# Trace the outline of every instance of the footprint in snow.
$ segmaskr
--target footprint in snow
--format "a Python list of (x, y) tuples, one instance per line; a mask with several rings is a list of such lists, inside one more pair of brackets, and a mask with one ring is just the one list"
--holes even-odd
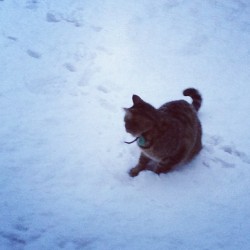
[(48, 12), (46, 15), (46, 20), (47, 22), (56, 23), (61, 21), (62, 19), (60, 14), (53, 12)]
[(7, 36), (7, 40), (8, 39), (12, 41), (18, 41), (18, 38), (13, 36)]
[(27, 243), (25, 239), (24, 239), (19, 235), (15, 233), (4, 232), (0, 232), (0, 237), (1, 237), (10, 243), (13, 247), (13, 249), (17, 249), (18, 245), (20, 247), (24, 247), (26, 244)]
[(93, 26), (91, 26), (92, 30), (96, 31), (94, 32), (99, 32), (103, 30), (104, 29), (100, 26), (91, 25)]
[(64, 66), (68, 71), (72, 72), (76, 72), (77, 71), (75, 66), (73, 64), (69, 63), (65, 63)]
[(29, 56), (36, 59), (40, 59), (41, 58), (41, 54), (39, 52), (28, 49), (27, 51), (26, 51)]
[[(74, 25), (76, 27), (80, 27), (84, 26), (84, 19), (83, 21), (84, 13), (80, 11), (82, 10), (75, 10), (77, 11), (67, 14), (68, 15), (54, 11), (51, 11), (47, 12), (46, 17), (46, 21), (52, 23), (57, 23), (63, 21), (70, 24)], [(93, 27), (97, 29), (97, 32), (99, 32), (99, 28), (101, 27), (95, 26)]]
[(66, 238), (59, 241), (57, 245), (58, 245), (59, 248), (68, 248), (68, 246), (74, 246), (74, 249), (86, 249), (90, 247), (97, 239), (95, 238), (86, 238), (82, 237), (84, 238), (68, 239)]
[(39, 6), (38, 7), (39, 3), (39, 0), (29, 0), (27, 1), (26, 2), (26, 8), (33, 10), (38, 8)]
[(97, 90), (105, 94), (109, 93), (109, 90), (104, 86), (99, 85), (97, 88)]
[(181, 1), (175, 0), (170, 0), (166, 2), (163, 7), (164, 10), (172, 10), (174, 8), (178, 7), (181, 3)]
[(29, 230), (29, 228), (21, 223), (19, 223), (15, 225), (14, 228), (16, 230), (21, 232), (25, 232)]
[(245, 153), (236, 149), (235, 146), (231, 145), (225, 145), (221, 147), (221, 151), (222, 150), (226, 153), (235, 157), (237, 157), (241, 159), (244, 163), (250, 164), (250, 157)]
[(221, 137), (215, 136), (206, 136), (205, 134), (203, 145), (204, 143), (204, 147), (202, 152), (205, 154), (205, 158), (203, 162), (204, 165), (208, 167), (214, 163), (218, 163), (224, 167), (227, 168), (232, 168), (242, 163), (249, 164), (250, 164), (250, 158), (247, 154), (243, 152), (238, 150), (234, 145), (227, 144), (223, 144), (223, 140)]

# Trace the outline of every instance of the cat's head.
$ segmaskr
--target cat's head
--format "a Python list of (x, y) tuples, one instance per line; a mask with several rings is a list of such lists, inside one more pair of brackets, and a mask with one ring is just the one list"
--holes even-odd
[(157, 118), (157, 113), (155, 108), (151, 105), (142, 100), (139, 96), (135, 95), (134, 94), (132, 98), (133, 102), (133, 106), (129, 108), (124, 108), (125, 112), (124, 123), (125, 121), (125, 127), (126, 131), (136, 137), (140, 136), (143, 133), (151, 129), (154, 125)]

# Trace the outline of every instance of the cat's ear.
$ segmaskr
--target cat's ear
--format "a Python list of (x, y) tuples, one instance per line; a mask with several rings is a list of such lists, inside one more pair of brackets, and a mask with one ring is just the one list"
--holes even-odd
[(144, 102), (139, 96), (135, 95), (133, 95), (132, 98), (134, 105), (139, 104)]

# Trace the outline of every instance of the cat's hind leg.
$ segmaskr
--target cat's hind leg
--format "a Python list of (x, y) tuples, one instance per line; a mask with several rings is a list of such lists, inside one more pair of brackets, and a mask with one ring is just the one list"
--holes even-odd
[(130, 169), (129, 174), (131, 177), (134, 177), (138, 175), (139, 173), (147, 168), (147, 164), (149, 163), (150, 159), (143, 154), (141, 153), (138, 164), (134, 167), (135, 168)]
[(184, 146), (179, 149), (179, 151), (173, 156), (171, 156), (167, 157), (160, 162), (159, 162), (157, 167), (155, 171), (153, 171), (157, 174), (164, 173), (166, 173), (170, 171), (175, 167), (182, 162), (186, 154), (186, 150)]
[(157, 167), (154, 171), (155, 173), (159, 175), (159, 174), (164, 173), (166, 173), (171, 171), (175, 165), (176, 164), (169, 164), (159, 163)]

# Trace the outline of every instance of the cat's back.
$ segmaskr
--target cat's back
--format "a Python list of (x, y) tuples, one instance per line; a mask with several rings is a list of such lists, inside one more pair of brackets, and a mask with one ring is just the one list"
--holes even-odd
[(183, 122), (184, 123), (190, 123), (192, 124), (194, 119), (196, 119), (197, 115), (195, 110), (193, 106), (186, 101), (184, 100), (175, 100), (177, 101), (172, 101), (164, 104), (157, 110), (162, 113), (162, 116), (167, 116), (165, 117), (170, 118), (178, 120)]
[(193, 112), (194, 110), (192, 106), (187, 101), (183, 100), (178, 100), (174, 101), (168, 102), (162, 105), (158, 110), (159, 111), (165, 113), (173, 113), (173, 114), (177, 112), (183, 111), (187, 112), (185, 111)]

